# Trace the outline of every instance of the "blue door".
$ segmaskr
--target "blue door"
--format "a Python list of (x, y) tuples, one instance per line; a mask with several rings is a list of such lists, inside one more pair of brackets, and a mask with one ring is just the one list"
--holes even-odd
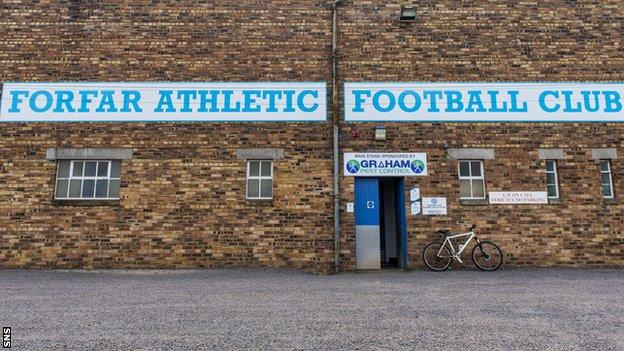
[(355, 227), (356, 257), (356, 269), (381, 269), (380, 239), (380, 209), (379, 182), (377, 178), (367, 178), (355, 177)]

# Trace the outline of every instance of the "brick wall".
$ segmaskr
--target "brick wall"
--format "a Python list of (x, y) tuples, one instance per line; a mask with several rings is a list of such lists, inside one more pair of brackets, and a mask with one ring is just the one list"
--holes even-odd
[[(349, 123), (342, 126), (341, 151), (427, 152), (430, 173), (428, 177), (407, 178), (406, 189), (419, 186), (422, 196), (447, 196), (449, 216), (429, 217), (408, 215), (408, 252), (411, 266), (422, 266), (421, 251), (426, 243), (438, 238), (434, 232), (438, 228), (465, 229), (472, 223), (479, 225), (479, 234), (500, 244), (506, 255), (506, 265), (624, 265), (624, 203), (619, 199), (609, 204), (602, 199), (598, 161), (591, 159), (591, 148), (615, 147), (621, 156), (624, 151), (624, 125), (611, 123), (387, 123), (388, 141), (374, 142), (373, 128), (380, 123)], [(417, 1), (418, 19), (415, 23), (400, 24), (397, 17), (402, 1), (367, 2), (346, 0), (341, 17), (341, 52), (340, 81), (620, 81), (624, 80), (624, 56), (621, 49), (624, 11), (618, 1), (560, 1), (538, 2), (494, 1)], [(486, 191), (545, 190), (545, 162), (538, 157), (538, 147), (564, 148), (565, 158), (558, 163), (562, 202), (556, 205), (476, 206), (460, 205), (457, 161), (445, 156), (443, 146), (445, 142), (451, 147), (486, 147), (495, 149), (495, 160), (485, 160)], [(342, 241), (343, 268), (354, 268), (353, 216), (342, 207)], [(624, 191), (624, 165), (621, 158), (612, 162), (616, 196)], [(353, 201), (353, 178), (342, 177), (341, 203)], [(352, 136), (354, 129), (361, 132), (359, 139)]]
[[(0, 142), (0, 267), (201, 267), (223, 265), (286, 266), (325, 271), (333, 264), (333, 223), (326, 218), (333, 212), (332, 189), (331, 125), (327, 123), (123, 123), (3, 124)], [(0, 4), (0, 22), (4, 31), (0, 38), (0, 81), (331, 81), (330, 65), (331, 39), (330, 9), (321, 1), (219, 2), (176, 1), (162, 2), (8, 1)], [(120, 206), (76, 207), (52, 205), (55, 163), (44, 159), (48, 147), (124, 147), (134, 149), (133, 159), (123, 163)], [(246, 162), (236, 158), (236, 148), (270, 147), (284, 149), (284, 159), (274, 161), (274, 201), (258, 203), (245, 200)]]
[[(333, 263), (331, 123), (203, 123), (57, 124), (2, 124), (0, 143), (0, 267), (187, 267), (229, 265), (288, 266), (328, 271)], [(0, 4), (0, 81), (331, 81), (331, 13), (328, 1), (187, 1), (165, 2), (5, 1)], [(443, 227), (458, 229), (471, 222), (479, 224), (483, 236), (499, 242), (507, 255), (507, 265), (622, 265), (624, 258), (623, 202), (605, 203), (600, 196), (598, 164), (590, 158), (591, 147), (617, 147), (622, 156), (624, 126), (617, 124), (566, 124), (504, 123), (476, 124), (388, 123), (388, 141), (373, 142), (372, 123), (341, 124), (341, 151), (427, 151), (431, 175), (407, 180), (407, 187), (418, 185), (423, 194), (449, 197), (449, 217), (408, 217), (410, 264), (419, 266), (421, 246), (433, 239), (432, 228)], [(419, 21), (406, 25), (397, 22), (401, 1), (352, 1), (340, 5), (340, 50), (339, 81), (465, 81), (622, 81), (624, 62), (621, 47), (624, 11), (619, 1), (553, 1), (548, 3), (505, 1), (418, 1)], [(133, 160), (123, 162), (120, 206), (109, 207), (66, 207), (51, 204), (55, 164), (44, 159), (47, 147), (128, 147), (134, 150)], [(442, 147), (445, 141), (452, 147), (495, 147), (496, 158), (485, 162), (487, 190), (542, 190), (544, 182), (544, 165), (537, 155), (538, 147), (561, 147), (567, 155), (559, 164), (562, 204), (543, 206), (467, 206), (458, 204), (457, 161), (446, 158)], [(234, 157), (237, 148), (278, 147), (285, 150), (285, 158), (275, 162), (275, 201), (258, 205), (245, 201), (245, 164)], [(353, 199), (353, 179), (342, 177), (341, 182), (343, 268), (354, 269), (353, 218), (343, 206)], [(624, 194), (622, 159), (612, 162), (616, 194)], [(358, 139), (351, 136), (355, 128), (362, 132)]]

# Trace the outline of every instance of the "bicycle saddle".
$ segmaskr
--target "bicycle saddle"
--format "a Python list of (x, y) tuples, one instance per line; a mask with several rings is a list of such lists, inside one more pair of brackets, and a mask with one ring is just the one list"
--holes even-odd
[(451, 232), (450, 229), (440, 229), (442, 230), (438, 230), (438, 233), (445, 235), (451, 234), (449, 233)]

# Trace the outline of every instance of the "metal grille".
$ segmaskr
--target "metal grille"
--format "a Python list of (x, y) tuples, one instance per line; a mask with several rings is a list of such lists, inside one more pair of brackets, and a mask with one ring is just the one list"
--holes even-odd
[(356, 234), (355, 238), (356, 244), (356, 269), (381, 269), (380, 261), (381, 263), (380, 250), (380, 229), (379, 225), (356, 225)]

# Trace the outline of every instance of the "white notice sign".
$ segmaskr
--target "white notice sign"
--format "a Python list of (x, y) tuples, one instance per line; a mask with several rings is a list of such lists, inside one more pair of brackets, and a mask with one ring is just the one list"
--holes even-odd
[(416, 215), (420, 213), (421, 211), (421, 203), (419, 201), (415, 201), (410, 204), (411, 213), (412, 215)]
[(519, 192), (489, 192), (489, 200), (490, 204), (507, 204), (511, 205), (516, 204), (548, 204), (547, 192), (543, 191), (523, 191)]
[(347, 202), (346, 209), (348, 213), (353, 213), (354, 211), (354, 203), (350, 202), (348, 204)]
[(419, 188), (412, 188), (410, 191), (410, 201), (416, 201), (420, 199), (420, 192)]
[(423, 215), (447, 215), (447, 202), (445, 197), (432, 197), (434, 198), (422, 197), (422, 211)]

